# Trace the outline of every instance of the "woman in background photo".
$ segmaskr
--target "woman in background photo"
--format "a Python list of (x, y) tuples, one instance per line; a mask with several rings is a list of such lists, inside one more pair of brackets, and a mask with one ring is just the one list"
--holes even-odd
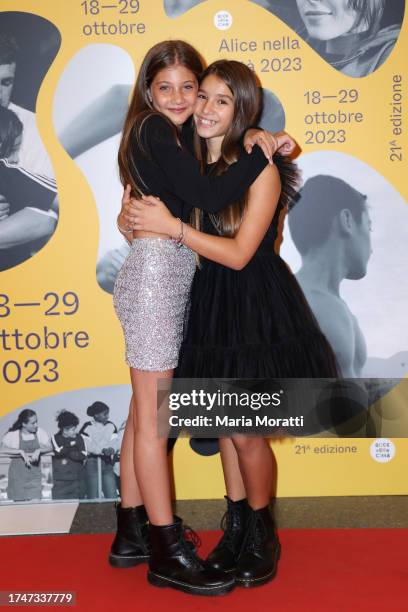
[(362, 77), (371, 73), (384, 63), (393, 49), (398, 38), (402, 19), (401, 14), (399, 23), (392, 23), (386, 26), (381, 25), (387, 9), (386, 4), (399, 5), (403, 9), (400, 0), (387, 3), (383, 0), (296, 0), (299, 12), (306, 29), (308, 42), (335, 68), (347, 75), (354, 77)]

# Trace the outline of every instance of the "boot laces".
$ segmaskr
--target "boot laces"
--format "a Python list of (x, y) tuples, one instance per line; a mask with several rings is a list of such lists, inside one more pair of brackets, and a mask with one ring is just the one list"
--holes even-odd
[(201, 541), (197, 533), (188, 526), (184, 525), (179, 535), (179, 543), (183, 551), (184, 556), (188, 559), (192, 566), (196, 569), (205, 569), (202, 561), (195, 552), (188, 544), (189, 541), (193, 542), (194, 545), (201, 545)]
[(231, 511), (227, 510), (224, 514), (221, 520), (220, 526), (224, 533), (220, 541), (219, 545), (224, 546), (233, 551), (234, 551), (236, 538), (240, 530), (237, 524), (234, 522)]
[(183, 527), (184, 533), (184, 537), (187, 542), (192, 542), (193, 545), (197, 548), (201, 547), (202, 542), (200, 538), (196, 532), (190, 527), (188, 525), (184, 525)]
[(250, 519), (248, 526), (247, 532), (244, 539), (242, 546), (242, 552), (251, 552), (256, 553), (262, 551), (262, 547), (264, 542), (267, 537), (267, 530), (263, 520), (260, 516), (254, 514)]

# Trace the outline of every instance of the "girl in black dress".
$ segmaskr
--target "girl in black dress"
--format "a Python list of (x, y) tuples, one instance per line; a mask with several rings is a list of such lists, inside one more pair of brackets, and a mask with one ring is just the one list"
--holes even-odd
[[(296, 280), (274, 249), (280, 213), (294, 195), (298, 180), (296, 167), (287, 160), (277, 157), (275, 166), (267, 165), (249, 189), (244, 199), (215, 215), (204, 214), (202, 221), (204, 233), (188, 225), (183, 228), (183, 242), (201, 256), (201, 270), (196, 273), (193, 283), (187, 331), (181, 348), (177, 375), (182, 378), (237, 378), (336, 377), (338, 373), (333, 351), (321, 332)], [(235, 574), (237, 584), (248, 587), (264, 584), (274, 576), (280, 548), (273, 520), (268, 506), (272, 482), (272, 455), (267, 439), (239, 434), (219, 441), (228, 497), (227, 526), (223, 538), (208, 559), (210, 566)], [(238, 140), (243, 130), (255, 120), (259, 107), (259, 92), (254, 74), (243, 63), (232, 61), (217, 61), (204, 72), (200, 85), (194, 117), (197, 131), (201, 139), (199, 150), (206, 172), (216, 175), (222, 174), (236, 158)], [(180, 224), (160, 201), (151, 197), (146, 199), (151, 205), (135, 202), (135, 228), (176, 235)]]

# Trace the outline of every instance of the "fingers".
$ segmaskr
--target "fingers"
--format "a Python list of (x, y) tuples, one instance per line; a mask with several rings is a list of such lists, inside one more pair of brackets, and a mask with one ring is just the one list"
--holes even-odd
[(280, 147), (286, 154), (293, 152), (295, 148), (295, 144), (293, 140), (288, 136), (282, 138), (282, 143)]
[(265, 143), (266, 148), (267, 146), (268, 156), (267, 154), (268, 159), (271, 159), (276, 149), (276, 141), (273, 135), (269, 132), (265, 130), (264, 130), (262, 134), (262, 138)]
[(134, 200), (132, 207), (128, 212), (124, 213), (123, 212), (121, 216), (126, 220), (126, 224), (128, 225), (130, 229), (141, 229), (140, 227), (136, 227), (136, 223), (140, 218), (140, 213), (143, 213), (147, 206), (153, 205), (149, 203), (144, 203), (144, 201)]
[(258, 140), (258, 144), (262, 150), (265, 156), (269, 161), (271, 157), (271, 156), (269, 147), (265, 141), (260, 139)]
[(264, 130), (256, 136), (256, 143), (262, 150), (265, 156), (269, 161), (271, 163), (273, 163), (272, 158), (275, 152), (276, 148), (276, 140), (270, 132)]
[(159, 198), (156, 197), (151, 195), (147, 196), (143, 195), (141, 199), (142, 201), (143, 202), (149, 205), (156, 205), (160, 203), (161, 202)]
[(125, 189), (122, 198), (122, 206), (123, 206), (130, 201), (131, 197), (131, 186), (128, 184)]
[(292, 154), (296, 147), (296, 143), (286, 132), (282, 132), (276, 135), (278, 144), (277, 150), (281, 153), (285, 155)]

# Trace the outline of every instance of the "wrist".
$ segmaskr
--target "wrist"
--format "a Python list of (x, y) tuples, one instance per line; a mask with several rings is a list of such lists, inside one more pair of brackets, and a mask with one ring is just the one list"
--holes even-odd
[(125, 221), (124, 223), (121, 217), (122, 217), (122, 213), (120, 213), (117, 218), (117, 219), (116, 223), (119, 230), (122, 234), (129, 234), (133, 232), (133, 230)]
[(171, 219), (169, 219), (168, 228), (166, 229), (170, 230), (167, 232), (170, 237), (174, 240), (175, 240), (179, 237), (180, 231), (180, 221), (179, 219), (175, 217), (171, 217)]

